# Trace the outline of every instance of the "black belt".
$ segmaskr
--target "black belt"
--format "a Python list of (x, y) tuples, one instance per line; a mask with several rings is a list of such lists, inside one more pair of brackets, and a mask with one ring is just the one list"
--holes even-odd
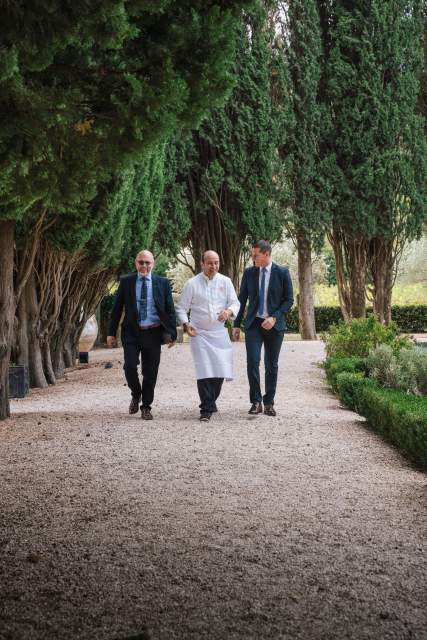
[(162, 327), (160, 323), (156, 323), (154, 324), (142, 326), (139, 326), (139, 329), (142, 330), (146, 330), (156, 328)]

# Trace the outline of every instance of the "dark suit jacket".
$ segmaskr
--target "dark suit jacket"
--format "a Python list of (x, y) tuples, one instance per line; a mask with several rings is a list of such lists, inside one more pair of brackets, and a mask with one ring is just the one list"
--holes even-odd
[[(276, 318), (276, 322), (273, 328), (277, 331), (282, 331), (286, 328), (284, 316), (290, 309), (293, 304), (293, 290), (289, 270), (274, 263), (272, 264), (267, 295), (267, 307), (268, 315)], [(238, 314), (234, 322), (234, 327), (240, 327), (246, 304), (249, 298), (249, 303), (248, 310), (245, 322), (245, 329), (250, 328), (257, 315), (259, 303), (259, 274), (260, 272), (258, 267), (249, 267), (244, 272), (239, 293), (240, 309)]]
[[(138, 321), (138, 315), (136, 299), (136, 287), (137, 273), (133, 273), (121, 277), (119, 286), (113, 306), (110, 317), (108, 329), (108, 335), (115, 336), (121, 319), (123, 308), (125, 309), (121, 335), (122, 342), (133, 342), (137, 340), (140, 332)], [(176, 319), (170, 283), (167, 279), (156, 274), (152, 274), (152, 287), (154, 303), (165, 333), (169, 334), (174, 342), (177, 336), (176, 325)]]

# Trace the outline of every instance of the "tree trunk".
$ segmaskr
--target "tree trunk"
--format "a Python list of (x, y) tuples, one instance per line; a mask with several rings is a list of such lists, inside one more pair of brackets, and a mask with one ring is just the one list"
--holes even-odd
[(32, 273), (28, 279), (24, 289), (24, 295), (26, 299), (26, 303), (28, 318), (28, 335), (29, 357), (29, 371), (30, 387), (43, 388), (48, 386), (44, 371), (39, 332), (39, 312), (37, 294), (34, 273)]
[(366, 276), (368, 261), (368, 241), (363, 238), (347, 237), (336, 224), (333, 229), (328, 235), (331, 244), (333, 248), (335, 257), (337, 282), (340, 305), (344, 319), (347, 322), (355, 318), (365, 317), (366, 313)]
[(299, 328), (302, 340), (317, 340), (315, 322), (313, 290), (313, 285), (311, 255), (311, 244), (304, 232), (298, 230), (296, 238), (297, 239), (298, 261), (299, 300), (298, 312), (299, 314)]
[(373, 307), (374, 313), (378, 320), (387, 326), (391, 321), (391, 308), (392, 292), (394, 281), (394, 274), (395, 260), (394, 243), (392, 239), (388, 240), (387, 239), (378, 237), (371, 240), (369, 248), (370, 268), (373, 284)]
[(14, 249), (14, 241), (15, 221), (5, 220), (0, 221), (0, 420), (9, 417), (10, 413), (8, 380), (9, 372), (9, 364), (11, 348), (15, 310), (15, 301), (13, 285)]
[(64, 346), (62, 338), (57, 338), (54, 347), (52, 357), (52, 363), (55, 377), (57, 380), (64, 377), (65, 371), (65, 364), (63, 354), (63, 348)]
[(51, 356), (50, 345), (48, 341), (44, 340), (42, 344), (42, 351), (43, 367), (45, 375), (47, 382), (51, 385), (55, 385), (56, 381), (55, 374), (53, 368)]
[(366, 316), (366, 281), (367, 259), (367, 241), (363, 239), (350, 239), (347, 241), (348, 261), (348, 268), (350, 288), (351, 312), (352, 318), (362, 318)]
[(18, 322), (16, 340), (16, 361), (18, 365), (23, 365), (28, 367), (29, 363), (29, 353), (28, 330), (28, 318), (26, 300), (26, 296), (21, 296), (18, 305), (17, 312)]
[(69, 336), (65, 342), (64, 347), (64, 359), (65, 367), (68, 368), (75, 366), (75, 360), (73, 355), (74, 349), (73, 349), (71, 336)]
[(350, 293), (346, 275), (344, 253), (344, 244), (341, 233), (338, 229), (334, 228), (328, 236), (329, 240), (334, 252), (336, 270), (336, 274), (338, 294), (341, 311), (345, 322), (349, 322), (352, 318), (351, 311)]

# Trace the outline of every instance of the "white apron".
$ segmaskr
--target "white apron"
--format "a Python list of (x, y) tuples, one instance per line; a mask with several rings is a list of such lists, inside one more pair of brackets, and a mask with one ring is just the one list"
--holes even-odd
[(227, 380), (233, 380), (233, 350), (227, 329), (220, 323), (216, 323), (208, 330), (196, 327), (197, 335), (189, 338), (190, 348), (194, 361), (197, 379), (212, 378), (224, 378)]

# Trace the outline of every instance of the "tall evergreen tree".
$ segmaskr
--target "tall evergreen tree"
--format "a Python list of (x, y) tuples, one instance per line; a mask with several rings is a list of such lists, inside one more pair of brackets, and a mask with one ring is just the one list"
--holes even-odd
[(331, 126), (324, 139), (323, 148), (327, 162), (333, 221), (330, 239), (335, 252), (337, 277), (344, 317), (359, 317), (365, 314), (366, 287), (371, 284), (375, 313), (384, 322), (389, 321), (393, 274), (404, 244), (419, 234), (426, 214), (426, 146), (422, 122), (416, 108), (422, 60), (423, 12), (420, 0), (404, 0), (360, 2), (339, 1), (334, 3), (318, 0), (323, 27), (324, 45), (327, 63), (322, 85), (322, 99), (330, 111)]
[(322, 177), (322, 170), (319, 153), (319, 141), (324, 121), (321, 105), (318, 100), (318, 94), (322, 62), (322, 47), (319, 16), (315, 0), (293, 0), (285, 13), (281, 12), (277, 17), (282, 28), (277, 43), (277, 77), (282, 86), (275, 94), (282, 107), (282, 138), (280, 148), (280, 156), (283, 162), (284, 184), (289, 183), (288, 194), (286, 225), (294, 240), (298, 253), (299, 306), (299, 326), (303, 339), (316, 339), (314, 310), (312, 264), (312, 247), (319, 247), (327, 228), (327, 209), (323, 202), (327, 192)]
[[(197, 271), (203, 253), (208, 247), (219, 254), (223, 271), (237, 284), (248, 242), (262, 236), (274, 241), (281, 237), (283, 226), (283, 217), (277, 204), (275, 177), (278, 166), (277, 150), (278, 132), (278, 121), (271, 95), (272, 54), (270, 33), (267, 27), (267, 12), (262, 2), (258, 2), (255, 10), (246, 13), (245, 23), (241, 25), (235, 73), (237, 80), (236, 85), (228, 101), (223, 108), (217, 108), (187, 140), (177, 143), (171, 151), (171, 166), (176, 165), (177, 171), (166, 190), (165, 209), (169, 215), (161, 222), (157, 239), (165, 249), (176, 249), (178, 245), (190, 247)], [(176, 243), (169, 243), (172, 236), (176, 238)]]
[[(0, 235), (7, 250), (0, 253), (0, 418), (8, 415), (7, 376), (15, 302), (11, 294), (15, 221), (34, 215), (39, 233), (32, 238), (38, 241), (46, 212), (66, 213), (96, 197), (99, 184), (108, 182), (113, 172), (121, 169), (124, 163), (146, 152), (181, 126), (194, 126), (210, 106), (222, 99), (232, 83), (231, 65), (234, 47), (234, 34), (244, 0), (231, 2), (184, 0), (178, 4), (169, 0), (133, 2), (114, 0), (76, 1), (65, 10), (62, 2), (41, 0), (31, 4), (9, 2), (1, 8), (0, 34), (3, 46), (0, 67)], [(29, 264), (19, 271), (18, 298), (32, 272)], [(28, 247), (28, 256), (36, 256), (36, 245)]]

